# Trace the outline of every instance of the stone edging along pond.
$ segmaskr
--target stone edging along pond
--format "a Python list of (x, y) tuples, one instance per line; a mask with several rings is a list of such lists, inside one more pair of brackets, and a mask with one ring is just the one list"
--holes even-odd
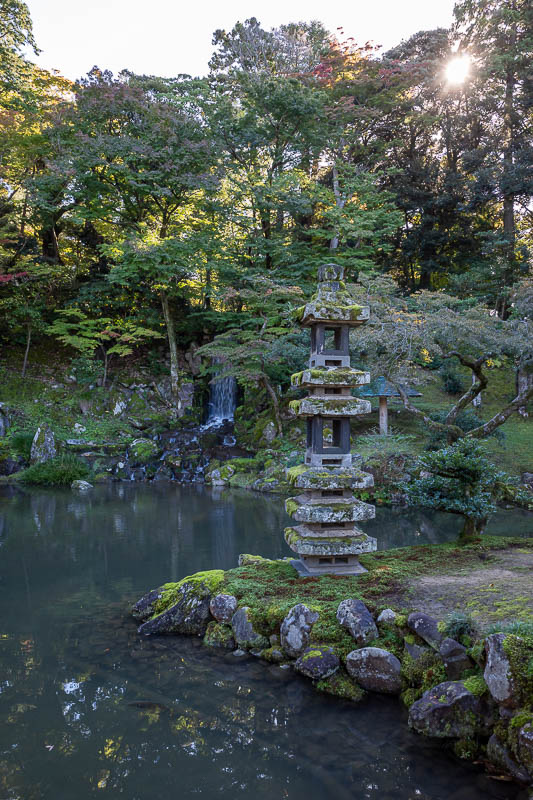
[(408, 724), (414, 731), (446, 741), (460, 758), (482, 760), (490, 771), (504, 772), (522, 784), (533, 785), (533, 626), (530, 620), (516, 626), (492, 625), (492, 632), (479, 633), (465, 614), (453, 613), (440, 621), (421, 610), (409, 608), (409, 579), (426, 576), (450, 562), (491, 561), (491, 551), (510, 549), (533, 555), (533, 540), (490, 539), (482, 545), (465, 547), (447, 545), (391, 550), (366, 556), (367, 575), (360, 576), (337, 576), (297, 577), (289, 559), (273, 561), (257, 556), (241, 555), (237, 569), (200, 572), (149, 591), (131, 609), (141, 635), (182, 634), (201, 636), (206, 646), (234, 651), (238, 655), (247, 651), (267, 662), (292, 668), (313, 681), (316, 690), (359, 702), (369, 691), (399, 696), (409, 710)]

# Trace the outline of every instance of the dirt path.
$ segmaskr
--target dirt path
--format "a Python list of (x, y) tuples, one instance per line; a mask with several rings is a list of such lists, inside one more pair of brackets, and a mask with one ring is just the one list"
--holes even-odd
[(406, 600), (409, 606), (426, 612), (441, 619), (449, 612), (457, 610), (470, 614), (478, 623), (481, 630), (485, 630), (497, 622), (533, 621), (533, 552), (529, 549), (516, 548), (512, 550), (493, 550), (473, 568), (470, 563), (467, 567), (414, 578), (408, 585)]

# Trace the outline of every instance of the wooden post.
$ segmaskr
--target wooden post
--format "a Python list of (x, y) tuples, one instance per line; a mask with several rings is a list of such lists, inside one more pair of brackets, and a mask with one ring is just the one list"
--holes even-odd
[(388, 419), (387, 396), (379, 396), (379, 430), (381, 435), (388, 435)]

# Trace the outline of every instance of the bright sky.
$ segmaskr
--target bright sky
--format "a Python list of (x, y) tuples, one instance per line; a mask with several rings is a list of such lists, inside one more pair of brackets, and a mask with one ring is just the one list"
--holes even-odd
[(26, 0), (32, 16), (37, 43), (43, 52), (37, 61), (44, 67), (57, 69), (65, 76), (75, 79), (85, 74), (95, 64), (116, 73), (125, 68), (138, 73), (153, 74), (170, 77), (180, 73), (204, 75), (212, 52), (212, 32), (218, 28), (231, 29), (236, 22), (254, 16), (268, 29), (292, 21), (321, 20), (329, 31), (334, 31), (341, 25), (347, 37), (352, 35), (358, 44), (371, 40), (387, 49), (420, 30), (447, 27), (451, 24), (454, 0), (310, 0), (272, 0), (254, 5), (247, 0), (137, 0)]

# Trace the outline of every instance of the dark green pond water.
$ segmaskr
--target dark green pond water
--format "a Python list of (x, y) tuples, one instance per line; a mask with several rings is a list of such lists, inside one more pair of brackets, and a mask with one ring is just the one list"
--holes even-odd
[[(361, 798), (443, 800), (511, 799), (521, 796), (514, 785), (488, 779), (476, 767), (463, 765), (438, 746), (408, 732), (405, 713), (395, 699), (373, 697), (358, 706), (318, 695), (303, 678), (252, 658), (212, 653), (197, 639), (181, 637), (140, 640), (127, 612), (130, 603), (150, 588), (201, 569), (234, 567), (241, 551), (277, 557), (289, 554), (280, 534), (287, 520), (281, 499), (195, 486), (121, 484), (97, 488), (85, 497), (66, 491), (25, 491), (4, 487), (0, 492), (0, 800), (83, 800), (94, 797), (145, 800), (204, 797), (306, 800)], [(457, 519), (422, 512), (379, 510), (376, 521), (367, 527), (383, 547), (447, 540), (456, 534)], [(492, 533), (525, 534), (532, 529), (532, 515), (501, 514), (492, 526)]]

